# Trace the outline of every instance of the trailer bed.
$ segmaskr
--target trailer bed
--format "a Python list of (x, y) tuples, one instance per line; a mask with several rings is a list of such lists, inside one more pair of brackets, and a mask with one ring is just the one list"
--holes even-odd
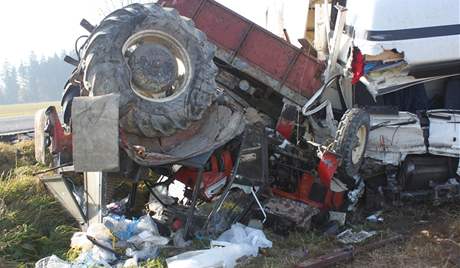
[(213, 0), (162, 0), (159, 4), (177, 9), (181, 15), (191, 18), (195, 23), (196, 27), (205, 33), (209, 41), (213, 42), (218, 47), (216, 57), (240, 71), (265, 84), (281, 94), (286, 98), (301, 105), (320, 88), (322, 83), (321, 78), (325, 65), (302, 50), (290, 44), (284, 40)]

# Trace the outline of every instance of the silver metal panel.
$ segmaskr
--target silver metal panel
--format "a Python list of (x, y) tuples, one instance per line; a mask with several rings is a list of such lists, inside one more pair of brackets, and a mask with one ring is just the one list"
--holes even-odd
[(69, 186), (61, 175), (56, 175), (52, 176), (42, 177), (41, 179), (45, 184), (47, 188), (53, 195), (70, 214), (82, 225), (86, 223), (86, 218), (83, 209), (79, 204), (76, 199)]
[(106, 204), (105, 195), (106, 186), (107, 180), (107, 174), (104, 172), (85, 172), (84, 176), (85, 190), (86, 197), (87, 203), (87, 216), (89, 224), (98, 223), (102, 223), (103, 214), (103, 210)]
[(74, 98), (72, 106), (72, 122), (73, 144), (73, 159), (76, 172), (109, 171), (117, 171), (119, 167), (119, 129), (118, 125), (119, 119), (119, 94), (110, 94), (106, 95), (93, 97), (78, 97)]

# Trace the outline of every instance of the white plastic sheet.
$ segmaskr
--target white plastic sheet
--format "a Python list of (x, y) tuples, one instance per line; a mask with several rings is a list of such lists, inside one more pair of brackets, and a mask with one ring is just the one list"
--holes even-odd
[(232, 225), (231, 229), (230, 229), (225, 232), (215, 241), (211, 241), (211, 249), (187, 252), (167, 259), (168, 268), (204, 268), (217, 267), (230, 268), (235, 266), (238, 259), (245, 256), (257, 256), (259, 248), (268, 248), (272, 247), (272, 242), (267, 239), (263, 231), (245, 226), (239, 223)]

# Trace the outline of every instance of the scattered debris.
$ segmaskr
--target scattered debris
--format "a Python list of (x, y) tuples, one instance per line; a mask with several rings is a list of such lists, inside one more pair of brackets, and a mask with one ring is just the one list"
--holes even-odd
[(279, 217), (284, 218), (293, 223), (296, 227), (300, 228), (309, 229), (311, 222), (311, 218), (315, 215), (319, 213), (318, 209), (301, 202), (285, 198), (273, 197), (268, 200), (264, 206), (264, 210), (269, 214)]
[(338, 250), (332, 253), (328, 254), (315, 258), (309, 259), (295, 266), (301, 268), (312, 268), (329, 267), (335, 264), (342, 263), (352, 260), (354, 256), (361, 253), (366, 252), (380, 248), (392, 243), (399, 242), (404, 238), (400, 235), (397, 235), (392, 237), (378, 241), (374, 242), (359, 248), (355, 248), (351, 246), (344, 248)]
[(359, 232), (355, 232), (351, 229), (348, 229), (337, 235), (337, 240), (342, 243), (345, 244), (351, 244), (360, 243), (369, 238), (377, 234), (377, 232), (375, 231), (370, 231), (370, 232), (362, 230)]
[(217, 267), (234, 267), (238, 259), (245, 256), (257, 256), (260, 248), (272, 248), (272, 242), (267, 239), (263, 231), (242, 225), (238, 223), (233, 225), (230, 229), (221, 234), (217, 240), (211, 241), (211, 248), (206, 250), (202, 250), (186, 252), (170, 258), (166, 260), (169, 268), (194, 268)]
[[(74, 234), (71, 240), (71, 247), (80, 251), (78, 258), (71, 262), (66, 262), (53, 255), (42, 259), (36, 263), (36, 267), (45, 268), (70, 267), (85, 267), (100, 266), (109, 267), (115, 265), (125, 265), (157, 257), (159, 253), (159, 247), (164, 246), (170, 242), (168, 238), (160, 236), (157, 227), (151, 217), (147, 215), (142, 216), (137, 220), (131, 220), (118, 216), (109, 215), (104, 218), (104, 224), (91, 224), (88, 228), (86, 232), (78, 232)], [(123, 251), (124, 254), (118, 253)]]
[(367, 217), (366, 220), (373, 223), (382, 223), (384, 222), (384, 218), (380, 215), (384, 212), (383, 211), (379, 211)]

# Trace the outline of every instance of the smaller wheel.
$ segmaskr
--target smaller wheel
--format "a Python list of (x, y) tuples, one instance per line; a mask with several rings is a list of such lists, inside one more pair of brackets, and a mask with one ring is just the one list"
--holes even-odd
[(337, 130), (333, 147), (336, 153), (340, 154), (342, 158), (340, 167), (337, 169), (340, 176), (340, 179), (350, 187), (352, 187), (354, 183), (353, 177), (358, 174), (363, 161), (370, 128), (370, 118), (368, 113), (362, 109), (354, 108), (347, 111), (343, 116), (340, 122)]

